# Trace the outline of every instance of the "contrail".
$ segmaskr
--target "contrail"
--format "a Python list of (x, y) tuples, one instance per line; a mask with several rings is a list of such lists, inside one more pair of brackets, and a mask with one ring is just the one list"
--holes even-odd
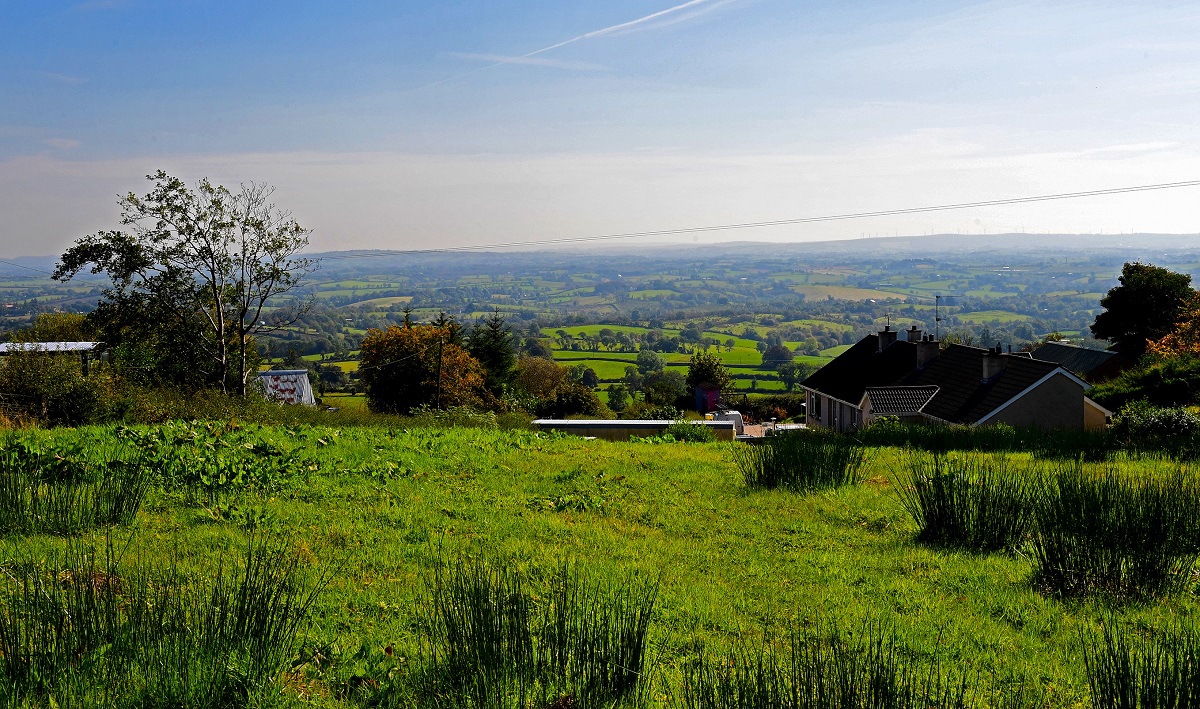
[(521, 59), (526, 59), (587, 39), (598, 37), (633, 28), (638, 26), (692, 7), (720, 2), (720, 0), (689, 0), (680, 4), (645, 16), (637, 19), (588, 32), (519, 56), (511, 59), (502, 60), (442, 79), (411, 90), (418, 91), (447, 83), (502, 65), (517, 63)]
[(709, 3), (714, 0), (689, 0), (689, 1), (661, 11), (633, 20), (583, 34), (577, 36), (521, 56), (525, 58), (530, 57), (562, 47), (582, 40), (601, 36), (631, 28), (690, 7)]

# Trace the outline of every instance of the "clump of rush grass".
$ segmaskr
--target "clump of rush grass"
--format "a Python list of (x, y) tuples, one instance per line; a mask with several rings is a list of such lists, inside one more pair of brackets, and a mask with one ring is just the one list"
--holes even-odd
[(158, 567), (138, 562), (123, 563), (111, 544), (102, 552), (76, 545), (49, 562), (26, 561), (9, 570), (0, 589), (0, 691), (21, 705), (145, 707), (244, 707), (267, 695), (284, 670), (319, 585), (309, 585), (296, 557), (279, 547), (250, 543), (240, 564), (222, 565), (207, 583), (196, 584), (175, 567)]
[(421, 669), (415, 674), (412, 700), (423, 706), (449, 707), (606, 706), (638, 703), (646, 689), (647, 637), (658, 585), (633, 578), (616, 585), (586, 580), (577, 570), (564, 565), (544, 594), (535, 597), (524, 575), (503, 564), (484, 558), (458, 557), (437, 570), (428, 586), (426, 602), (421, 604), (423, 639)]
[(1031, 506), (1035, 498), (1036, 477), (1028, 472), (1016, 470), (1005, 456), (984, 457), (977, 454), (947, 455), (912, 452), (909, 459), (909, 477), (897, 485), (900, 501), (919, 527), (918, 539), (926, 543), (987, 552), (1016, 548), (1025, 540), (1033, 519)]
[(856, 439), (841, 434), (811, 431), (785, 433), (768, 438), (762, 444), (741, 446), (735, 449), (735, 458), (748, 487), (763, 488), (783, 488), (801, 491), (831, 488), (861, 482), (865, 449)]
[(907, 658), (894, 632), (877, 625), (866, 625), (860, 633), (842, 633), (835, 625), (829, 633), (816, 628), (795, 630), (781, 652), (764, 646), (756, 652), (739, 651), (723, 657), (702, 657), (686, 669), (674, 703), (683, 709), (843, 709), (847, 708), (914, 709), (958, 709), (969, 705), (966, 682), (945, 679), (937, 663), (921, 663)]
[(37, 443), (17, 438), (10, 438), (0, 445), (0, 532), (73, 534), (97, 527), (131, 523), (153, 481), (153, 472), (143, 456), (124, 449), (103, 449), (85, 461), (74, 456), (63, 456), (41, 448)]
[(1098, 635), (1084, 636), (1083, 654), (1093, 706), (1097, 709), (1183, 709), (1200, 705), (1200, 639), (1193, 627), (1176, 626), (1157, 633), (1157, 637), (1147, 637), (1122, 628), (1114, 622), (1106, 622)]
[(1172, 471), (1146, 470), (1136, 478), (1109, 468), (1091, 469), (1078, 462), (1064, 465), (1046, 478), (1035, 508), (1033, 544), (1036, 582), (1051, 594), (1064, 597), (1101, 593), (1117, 599), (1132, 599), (1167, 595), (1188, 584), (1200, 553), (1200, 486), (1195, 475), (1180, 468)]

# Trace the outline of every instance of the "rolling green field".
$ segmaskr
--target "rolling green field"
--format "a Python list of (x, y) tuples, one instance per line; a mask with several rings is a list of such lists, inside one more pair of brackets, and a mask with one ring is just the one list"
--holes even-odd
[[(651, 618), (647, 706), (680, 706), (680, 685), (697, 656), (775, 644), (798, 625), (817, 623), (852, 629), (871, 622), (895, 629), (904, 661), (932, 662), (982, 690), (971, 695), (979, 706), (991, 705), (990, 687), (1020, 682), (1037, 690), (1045, 707), (1090, 707), (1079, 640), (1106, 619), (1144, 630), (1198, 614), (1192, 589), (1170, 601), (1112, 607), (1098, 601), (1056, 601), (1035, 590), (1027, 555), (963, 553), (921, 545), (893, 486), (912, 454), (891, 447), (867, 450), (865, 483), (811, 494), (746, 489), (735, 461), (735, 444), (608, 443), (522, 431), (402, 427), (214, 426), (176, 424), (165, 428), (96, 428), (25, 433), (45, 449), (77, 456), (97, 455), (120, 441), (149, 441), (181, 471), (247, 471), (189, 488), (156, 482), (131, 523), (72, 537), (9, 532), (0, 542), (5, 569), (54, 558), (65, 550), (113, 542), (124, 560), (179, 566), (200, 587), (221, 563), (235, 565), (250, 539), (281, 545), (301, 561), (311, 584), (325, 574), (292, 655), (265, 687), (253, 687), (247, 705), (334, 706), (408, 705), (388, 694), (418, 681), (428, 585), (439, 563), (466, 556), (495, 559), (526, 576), (535, 600), (564, 562), (612, 585), (638, 578), (657, 582), (657, 600)], [(99, 578), (116, 578), (118, 560), (101, 556)], [(1014, 468), (1027, 471), (1049, 464), (1013, 453)], [(1110, 465), (1137, 473), (1146, 463), (1122, 459)], [(26, 695), (33, 705), (55, 706), (46, 693)], [(0, 593), (10, 593), (17, 575), (0, 577)], [(82, 671), (106, 659), (87, 653)]]

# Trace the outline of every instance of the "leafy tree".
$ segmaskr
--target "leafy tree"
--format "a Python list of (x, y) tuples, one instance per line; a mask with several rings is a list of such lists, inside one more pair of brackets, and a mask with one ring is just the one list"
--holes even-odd
[(698, 322), (689, 322), (680, 333), (679, 338), (681, 341), (689, 343), (698, 343), (703, 337), (703, 330), (701, 326)]
[(582, 415), (604, 418), (612, 418), (610, 413), (593, 390), (581, 384), (567, 381), (555, 390), (555, 399), (547, 406), (541, 407), (537, 413), (541, 416), (548, 416), (558, 418), (564, 418), (569, 416)]
[(789, 363), (794, 359), (794, 354), (785, 344), (770, 344), (762, 354), (762, 365), (764, 368), (777, 369), (782, 365)]
[(794, 362), (784, 362), (777, 369), (780, 379), (784, 385), (787, 392), (792, 392), (799, 379), (799, 365)]
[(566, 377), (568, 382), (584, 386), (591, 389), (599, 385), (599, 378), (595, 371), (591, 368), (581, 364), (579, 365), (573, 365), (566, 368)]
[(645, 378), (641, 374), (636, 366), (629, 365), (625, 367), (623, 380), (630, 392), (641, 391)]
[(1152, 265), (1137, 262), (1124, 264), (1118, 284), (1099, 303), (1106, 309), (1097, 316), (1090, 330), (1096, 338), (1113, 341), (1115, 350), (1136, 357), (1146, 352), (1147, 341), (1161, 339), (1173, 330), (1185, 303), (1194, 296), (1190, 276)]
[(608, 390), (608, 407), (615, 412), (619, 413), (625, 410), (629, 403), (631, 397), (629, 391), (624, 384), (618, 383), (611, 385)]
[(0, 412), (27, 416), (55, 425), (77, 425), (90, 422), (99, 413), (107, 392), (104, 378), (95, 374), (84, 377), (79, 357), (72, 354), (27, 351), (9, 354), (0, 365)]
[(702, 384), (709, 384), (724, 392), (732, 389), (733, 379), (729, 371), (724, 365), (717, 354), (704, 351), (697, 351), (692, 354), (686, 379), (686, 387), (688, 391), (693, 391)]
[(814, 365), (806, 363), (788, 362), (779, 366), (778, 371), (780, 379), (784, 384), (787, 391), (790, 392), (794, 390), (795, 386), (816, 371), (818, 368)]
[(497, 309), (486, 321), (482, 319), (471, 331), (466, 340), (466, 348), (486, 369), (485, 386), (494, 395), (501, 396), (505, 386), (510, 383), (516, 360), (511, 330)]
[(647, 402), (653, 405), (675, 405), (679, 398), (687, 395), (688, 387), (683, 376), (678, 371), (663, 371), (654, 373), (645, 378), (642, 388)]
[(339, 366), (332, 364), (328, 365), (318, 365), (317, 370), (318, 380), (323, 391), (343, 389), (349, 385), (349, 378), (345, 371)]
[(525, 339), (524, 346), (524, 351), (528, 356), (546, 359), (553, 359), (553, 351), (543, 340), (530, 337)]
[(1165, 359), (1186, 356), (1200, 356), (1200, 293), (1194, 295), (1181, 310), (1179, 321), (1171, 332), (1159, 339), (1148, 343), (1147, 351), (1156, 357)]
[(91, 324), (84, 315), (73, 313), (44, 313), (36, 316), (30, 327), (11, 333), (11, 339), (15, 342), (68, 342), (91, 341), (96, 336)]
[(253, 336), (292, 323), (308, 308), (306, 303), (286, 303), (281, 299), (298, 286), (303, 275), (316, 269), (316, 263), (297, 255), (308, 245), (307, 230), (270, 202), (273, 187), (251, 183), (235, 192), (204, 179), (193, 190), (180, 180), (160, 171), (148, 177), (155, 187), (143, 197), (131, 193), (120, 199), (121, 223), (129, 231), (102, 231), (82, 238), (62, 256), (52, 277), (65, 282), (85, 268), (108, 275), (113, 285), (106, 289), (94, 322), (101, 326), (104, 339), (111, 345), (134, 345), (148, 321), (170, 339), (154, 343), (173, 354), (203, 354), (210, 361), (209, 376), (224, 392), (246, 394), (249, 379), (256, 368)]
[(522, 357), (517, 362), (515, 383), (522, 391), (538, 400), (548, 400), (553, 398), (555, 390), (566, 380), (567, 374), (566, 369), (555, 362), (547, 359), (535, 357)]
[(664, 367), (664, 360), (660, 355), (652, 350), (646, 349), (641, 349), (638, 353), (635, 362), (638, 371), (643, 377), (655, 372), (661, 372)]
[[(449, 326), (419, 325), (410, 327), (392, 326), (385, 330), (371, 329), (361, 345), (360, 378), (364, 387), (369, 408), (376, 412), (405, 414), (424, 404), (440, 404), (443, 408), (455, 406), (478, 406), (486, 402), (487, 394), (484, 384), (485, 371), (481, 364), (462, 347), (452, 342), (453, 332)], [(439, 372), (440, 376), (440, 403), (439, 398)]]
[(520, 393), (533, 400), (524, 406), (531, 406), (537, 416), (560, 418), (575, 415), (584, 415), (603, 418), (611, 418), (611, 413), (599, 399), (595, 392), (581, 381), (585, 367), (575, 367), (570, 370), (550, 360), (533, 357), (521, 357), (516, 366), (515, 386)]

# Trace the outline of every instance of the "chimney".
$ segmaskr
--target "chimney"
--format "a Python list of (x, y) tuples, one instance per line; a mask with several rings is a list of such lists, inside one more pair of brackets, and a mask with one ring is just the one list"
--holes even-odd
[(1006, 368), (1007, 360), (1002, 356), (1000, 347), (999, 345), (994, 349), (988, 349), (983, 357), (982, 372), (982, 380), (986, 382), (992, 379), (999, 374)]
[(914, 323), (906, 333), (906, 338), (908, 342), (919, 343), (922, 339), (923, 333)]
[(897, 332), (891, 330), (890, 325), (885, 325), (884, 329), (878, 332), (878, 351), (882, 351), (895, 342), (897, 338)]
[(924, 367), (939, 356), (940, 352), (940, 342), (931, 336), (924, 336), (919, 342), (915, 343), (917, 347), (917, 366), (919, 369)]

